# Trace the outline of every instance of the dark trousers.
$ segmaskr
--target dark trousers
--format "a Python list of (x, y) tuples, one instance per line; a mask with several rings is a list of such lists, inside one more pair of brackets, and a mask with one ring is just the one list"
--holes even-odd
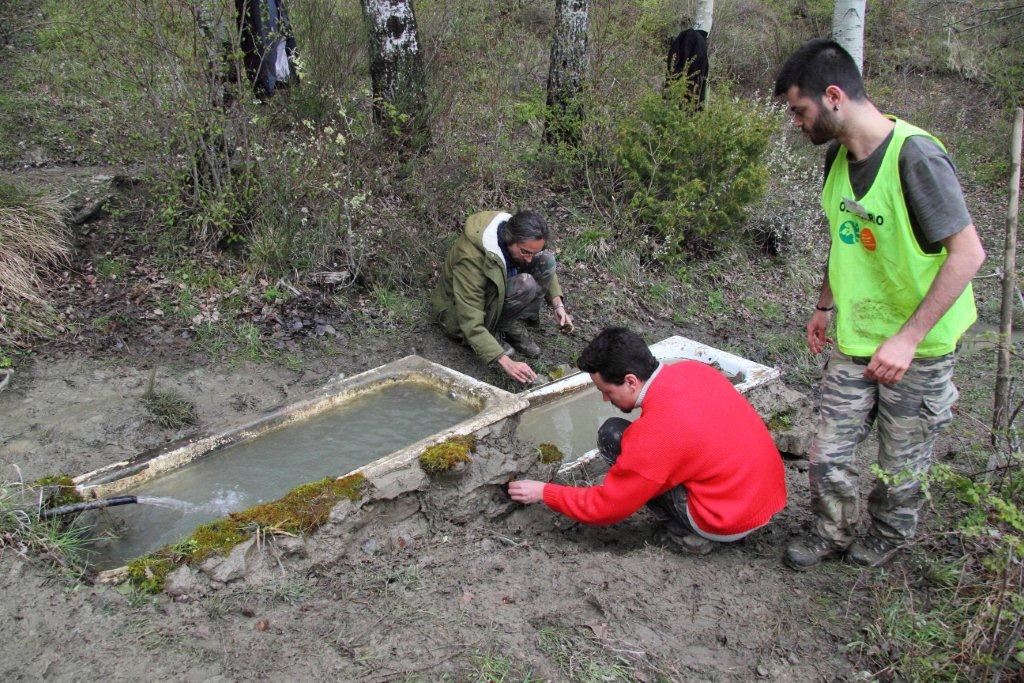
[[(686, 489), (682, 486), (676, 486), (663, 494), (652, 499), (646, 503), (646, 507), (661, 521), (665, 522), (670, 532), (679, 535), (695, 532), (688, 519)], [(621, 452), (621, 443), (622, 435), (631, 422), (624, 418), (614, 417), (606, 420), (599, 429), (597, 442), (599, 452), (610, 465), (614, 464)]]
[(498, 326), (517, 320), (539, 320), (540, 306), (554, 276), (556, 264), (554, 254), (547, 250), (542, 250), (535, 255), (529, 265), (507, 281), (505, 300)]

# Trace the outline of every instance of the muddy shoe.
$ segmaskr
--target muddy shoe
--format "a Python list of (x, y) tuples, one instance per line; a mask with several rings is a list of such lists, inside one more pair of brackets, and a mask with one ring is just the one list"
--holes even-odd
[(678, 534), (670, 530), (667, 534), (668, 538), (677, 549), (686, 554), (698, 556), (703, 556), (709, 554), (715, 549), (716, 543), (710, 540), (691, 532), (687, 532)]
[(786, 565), (792, 569), (800, 571), (806, 570), (816, 566), (826, 559), (839, 558), (842, 554), (842, 550), (838, 549), (832, 542), (825, 539), (814, 533), (810, 533), (804, 537), (793, 542), (787, 547), (783, 560)]
[(502, 328), (502, 333), (505, 339), (518, 351), (524, 356), (528, 358), (537, 358), (540, 354), (540, 347), (533, 341), (522, 320), (516, 320), (505, 324)]
[(864, 567), (880, 567), (889, 561), (898, 552), (900, 545), (894, 542), (876, 535), (871, 534), (863, 539), (856, 540), (847, 551), (846, 558), (850, 563)]

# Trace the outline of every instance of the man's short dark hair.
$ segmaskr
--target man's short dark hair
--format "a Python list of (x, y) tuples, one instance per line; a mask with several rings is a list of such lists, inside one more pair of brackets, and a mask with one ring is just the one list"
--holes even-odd
[(518, 212), (504, 224), (504, 232), (507, 244), (513, 244), (540, 239), (546, 242), (549, 238), (549, 229), (547, 223), (541, 215), (535, 212), (527, 210), (523, 210)]
[(774, 93), (776, 97), (784, 96), (792, 86), (796, 85), (804, 96), (821, 99), (829, 85), (839, 86), (853, 101), (862, 101), (867, 98), (862, 77), (857, 65), (847, 51), (835, 41), (828, 39), (814, 39), (801, 46), (785, 63), (779, 73), (775, 83)]
[(582, 371), (589, 373), (599, 373), (605, 381), (614, 384), (622, 384), (626, 374), (633, 374), (645, 382), (652, 375), (658, 364), (647, 345), (639, 335), (623, 327), (609, 327), (601, 331), (588, 345), (583, 351), (577, 361), (577, 367)]

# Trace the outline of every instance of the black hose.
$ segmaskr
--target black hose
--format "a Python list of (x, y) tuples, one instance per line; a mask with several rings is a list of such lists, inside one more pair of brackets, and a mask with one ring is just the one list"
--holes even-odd
[(136, 496), (117, 496), (114, 497), (71, 504), (44, 510), (40, 513), (40, 519), (46, 519), (87, 510), (130, 504), (136, 504), (137, 500)]

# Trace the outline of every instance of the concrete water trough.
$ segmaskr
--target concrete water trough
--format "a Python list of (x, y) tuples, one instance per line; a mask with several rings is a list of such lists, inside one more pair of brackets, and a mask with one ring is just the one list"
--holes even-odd
[[(417, 460), (427, 447), (458, 435), (516, 434), (520, 442), (554, 442), (568, 455), (560, 475), (572, 475), (596, 458), (596, 430), (603, 420), (619, 412), (601, 399), (586, 373), (576, 373), (518, 396), (417, 356), (410, 356), (352, 377), (335, 379), (307, 398), (272, 411), (227, 430), (195, 436), (82, 475), (74, 481), (86, 499), (128, 494), (150, 503), (109, 509), (95, 516), (115, 532), (111, 539), (98, 541), (100, 580), (117, 581), (125, 578), (125, 562), (186, 537), (198, 525), (282, 496), (296, 486), (328, 476), (341, 478), (359, 471), (373, 486), (383, 486), (397, 493), (376, 492), (386, 497), (431, 486)], [(677, 335), (650, 346), (663, 363), (692, 358), (713, 364), (727, 374), (742, 393), (778, 378), (780, 371)], [(563, 443), (567, 434), (574, 443)]]

